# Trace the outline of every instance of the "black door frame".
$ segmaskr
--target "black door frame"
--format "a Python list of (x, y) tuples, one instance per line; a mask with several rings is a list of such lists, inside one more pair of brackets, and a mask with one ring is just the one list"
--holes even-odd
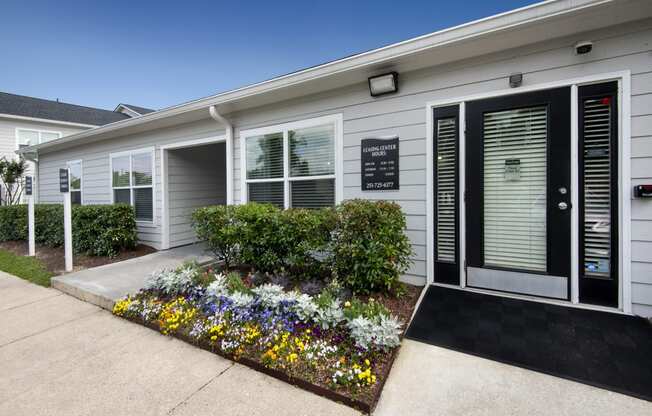
[[(459, 105), (452, 105), (450, 106), (433, 108), (433, 171), (428, 173), (433, 175), (433, 228), (434, 249), (433, 253), (434, 269), (434, 282), (454, 285), (460, 285), (460, 251), (459, 247), (460, 243), (459, 220), (459, 164), (460, 166), (459, 154), (460, 121), (459, 114)], [(455, 212), (454, 217), (455, 251), (454, 262), (444, 261), (439, 261), (437, 257), (437, 223), (438, 203), (437, 194), (438, 190), (437, 185), (438, 147), (437, 121), (444, 118), (454, 118), (456, 123), (455, 134), (455, 166), (454, 170), (455, 184)]]
[[(578, 200), (580, 205), (578, 215), (578, 242), (579, 246), (578, 277), (579, 302), (585, 304), (592, 304), (611, 307), (619, 307), (619, 287), (620, 283), (619, 268), (620, 246), (619, 229), (619, 158), (620, 150), (618, 140), (618, 122), (619, 116), (618, 93), (618, 81), (612, 81), (603, 83), (580, 86), (578, 90), (578, 192)], [(611, 207), (610, 211), (611, 253), (610, 270), (611, 280), (585, 277), (584, 250), (584, 236), (583, 229), (585, 216), (583, 204), (584, 200), (583, 174), (585, 158), (583, 153), (584, 139), (584, 123), (583, 100), (596, 98), (609, 98), (613, 104), (613, 110), (611, 114), (611, 122), (613, 127), (610, 132), (610, 169), (612, 173), (610, 179), (610, 188)]]
[[(466, 178), (466, 264), (471, 267), (492, 268), (484, 265), (483, 240), (484, 203), (483, 146), (483, 113), (489, 111), (497, 111), (515, 108), (546, 105), (548, 109), (548, 121), (547, 180), (548, 188), (546, 225), (547, 229), (547, 271), (543, 274), (567, 277), (567, 300), (571, 297), (571, 192), (573, 192), (571, 181), (571, 142), (570, 138), (571, 124), (571, 86), (566, 87), (520, 93), (475, 101), (466, 102), (466, 158), (465, 162)], [(565, 202), (569, 208), (563, 211), (558, 208), (559, 202)], [(563, 196), (558, 190), (562, 186), (568, 190)], [(469, 206), (480, 207), (479, 212), (471, 210)], [(563, 164), (553, 162), (565, 159), (569, 162)], [(537, 274), (536, 272), (524, 271), (528, 273)]]

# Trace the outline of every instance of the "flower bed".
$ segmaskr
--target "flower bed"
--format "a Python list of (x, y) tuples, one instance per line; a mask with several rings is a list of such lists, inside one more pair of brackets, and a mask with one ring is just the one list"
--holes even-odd
[(419, 293), (419, 287), (403, 286), (402, 296), (381, 295), (377, 297), (353, 298), (335, 280), (331, 280), (319, 293), (313, 296), (272, 283), (269, 276), (242, 276), (237, 273), (223, 274), (200, 270), (196, 265), (187, 265), (178, 270), (154, 273), (142, 291), (117, 302), (114, 307), (114, 314), (151, 327), (166, 335), (174, 336), (304, 388), (367, 412), (373, 409), (391, 366), (405, 326)]

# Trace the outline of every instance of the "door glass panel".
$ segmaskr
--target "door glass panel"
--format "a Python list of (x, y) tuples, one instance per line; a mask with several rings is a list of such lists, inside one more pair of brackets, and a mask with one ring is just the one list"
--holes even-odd
[(610, 165), (611, 151), (610, 147), (611, 129), (611, 98), (606, 98), (585, 100), (583, 105), (584, 117), (583, 153), (584, 221), (583, 227), (584, 257), (584, 273), (585, 277), (606, 278), (611, 278), (610, 268), (611, 254), (611, 172)]
[(483, 113), (484, 135), (484, 234), (484, 265), (513, 269), (539, 271), (547, 271), (546, 227), (547, 183), (547, 106), (539, 106)]
[(456, 204), (456, 123), (456, 117), (437, 119), (437, 156), (436, 167), (437, 193), (436, 198), (437, 207), (436, 212), (437, 230), (436, 235), (437, 261), (455, 262), (456, 244), (456, 226), (455, 222)]

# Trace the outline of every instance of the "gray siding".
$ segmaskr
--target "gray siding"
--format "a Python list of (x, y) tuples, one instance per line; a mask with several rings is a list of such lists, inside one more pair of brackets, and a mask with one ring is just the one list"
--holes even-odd
[(168, 167), (170, 234), (170, 247), (178, 246), (195, 242), (196, 238), (191, 226), (191, 214), (197, 208), (209, 205), (226, 204), (226, 157), (225, 144), (221, 143), (177, 150), (170, 150), (168, 154)]
[[(205, 120), (163, 129), (150, 131), (100, 142), (81, 145), (74, 148), (42, 155), (40, 159), (41, 193), (39, 202), (48, 203), (61, 203), (61, 196), (58, 190), (58, 169), (65, 166), (66, 162), (70, 160), (82, 159), (83, 172), (82, 177), (82, 196), (84, 204), (105, 204), (111, 202), (111, 190), (109, 166), (109, 157), (111, 153), (138, 149), (142, 148), (223, 135), (224, 131), (217, 123), (211, 120)], [(161, 207), (162, 201), (160, 167), (160, 152), (157, 147), (155, 154), (155, 212), (153, 224), (143, 223), (138, 225), (138, 235), (140, 242), (161, 249)]]
[[(426, 103), (508, 88), (506, 76), (513, 72), (523, 72), (524, 86), (623, 70), (632, 71), (632, 184), (652, 182), (652, 58), (651, 53), (652, 21), (647, 20), (624, 26), (614, 27), (580, 36), (594, 41), (594, 51), (586, 56), (574, 56), (571, 47), (579, 37), (560, 39), (517, 50), (513, 50), (443, 66), (401, 74), (399, 94), (375, 99), (370, 97), (366, 83), (279, 104), (271, 105), (232, 115), (236, 127), (234, 187), (236, 201), (241, 200), (239, 130), (254, 128), (324, 115), (342, 113), (344, 120), (344, 198), (390, 199), (399, 203), (407, 216), (408, 234), (415, 250), (414, 263), (405, 279), (424, 282), (426, 274), (426, 169)], [(365, 137), (397, 134), (400, 138), (401, 191), (393, 192), (360, 192), (360, 140)], [(635, 199), (632, 203), (632, 293), (634, 313), (652, 316), (652, 203)]]
[[(426, 193), (426, 102), (444, 100), (507, 89), (507, 76), (514, 72), (523, 72), (525, 86), (629, 69), (632, 74), (632, 148), (631, 171), (633, 184), (652, 182), (652, 19), (567, 38), (558, 39), (521, 48), (400, 75), (400, 90), (398, 94), (375, 99), (370, 97), (366, 82), (323, 93), (234, 113), (228, 115), (236, 128), (234, 147), (234, 200), (239, 202), (242, 191), (240, 165), (240, 130), (248, 129), (331, 114), (342, 114), (344, 119), (343, 174), (344, 198), (390, 199), (401, 205), (407, 217), (409, 237), (415, 250), (414, 263), (405, 278), (414, 282), (426, 282)], [(214, 133), (212, 122), (207, 121), (78, 147), (74, 150), (42, 156), (42, 171), (47, 200), (56, 200), (56, 169), (66, 160), (83, 158), (87, 202), (106, 202), (109, 198), (108, 152), (176, 141), (180, 137), (195, 138)], [(400, 137), (401, 190), (393, 192), (361, 192), (359, 183), (360, 141), (364, 137), (395, 134)], [(652, 204), (648, 201), (632, 200), (632, 294), (634, 313), (652, 316)], [(580, 38), (594, 41), (593, 53), (582, 56), (575, 56), (571, 46)], [(160, 229), (155, 226), (140, 232), (140, 237), (156, 246), (160, 240)], [(160, 221), (160, 185), (157, 189), (157, 221)], [(157, 152), (157, 184), (160, 184), (159, 152)]]

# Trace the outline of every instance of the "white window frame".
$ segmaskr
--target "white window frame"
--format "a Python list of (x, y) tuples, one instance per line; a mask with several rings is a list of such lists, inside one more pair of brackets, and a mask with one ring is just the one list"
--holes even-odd
[[(482, 293), (488, 293), (501, 296), (594, 310), (602, 310), (632, 314), (631, 279), (631, 114), (631, 71), (625, 70), (616, 72), (598, 74), (537, 84), (516, 88), (512, 88), (430, 102), (426, 103), (426, 190), (426, 219), (427, 249), (426, 260), (428, 284)], [(518, 294), (511, 294), (466, 287), (465, 259), (466, 241), (465, 206), (464, 195), (466, 183), (464, 164), (466, 135), (464, 128), (460, 128), (459, 139), (459, 213), (460, 223), (459, 227), (460, 273), (460, 285), (457, 286), (434, 282), (434, 237), (433, 186), (434, 182), (433, 161), (433, 108), (459, 105), (459, 126), (465, 126), (465, 102), (561, 87), (571, 87), (571, 189), (576, 190), (578, 186), (578, 109), (577, 90), (581, 86), (617, 80), (619, 87), (618, 141), (619, 145), (618, 165), (619, 263), (619, 303), (617, 308), (606, 307), (579, 303), (579, 243), (578, 239), (579, 223), (577, 210), (573, 209), (571, 213), (571, 291), (570, 301), (562, 300), (554, 300)], [(571, 197), (571, 206), (579, 207), (578, 192), (573, 190)]]
[(84, 206), (84, 199), (83, 184), (84, 180), (83, 167), (83, 163), (82, 159), (77, 159), (75, 160), (71, 160), (66, 162), (66, 166), (69, 170), (71, 164), (77, 164), (77, 162), (80, 166), (80, 189), (78, 190), (74, 190), (70, 189), (70, 192), (75, 192), (79, 191), (80, 193), (80, 204)]
[(41, 144), (42, 142), (42, 137), (43, 133), (53, 134), (57, 134), (59, 139), (63, 136), (61, 131), (56, 131), (36, 129), (30, 128), (19, 127), (15, 129), (15, 147), (17, 151), (20, 145), (19, 138), (20, 132), (36, 132), (38, 135), (38, 142), (30, 145)]
[[(248, 203), (248, 183), (283, 182), (284, 186), (284, 209), (290, 208), (290, 183), (294, 181), (301, 181), (325, 179), (335, 179), (335, 204), (339, 204), (343, 198), (343, 167), (342, 163), (343, 143), (343, 114), (330, 115), (252, 129), (240, 131), (240, 178), (241, 186), (240, 193), (242, 203)], [(320, 126), (332, 125), (334, 129), (334, 160), (335, 166), (334, 173), (329, 175), (290, 177), (288, 131)], [(275, 133), (283, 133), (283, 176), (279, 178), (257, 179), (247, 179), (246, 154), (246, 139), (255, 136), (260, 136)]]
[[(136, 220), (137, 224), (147, 226), (156, 226), (157, 222), (156, 179), (156, 170), (155, 147), (149, 147), (113, 153), (109, 153), (109, 184), (111, 199), (111, 204), (115, 204), (114, 191), (116, 189), (127, 189), (152, 188), (152, 221)], [(132, 156), (140, 154), (150, 154), (152, 166), (152, 185), (132, 185), (133, 175)], [(113, 178), (113, 158), (129, 156), (129, 186), (121, 187), (114, 187), (112, 182)], [(135, 210), (134, 199), (134, 192), (130, 192), (130, 204)]]

